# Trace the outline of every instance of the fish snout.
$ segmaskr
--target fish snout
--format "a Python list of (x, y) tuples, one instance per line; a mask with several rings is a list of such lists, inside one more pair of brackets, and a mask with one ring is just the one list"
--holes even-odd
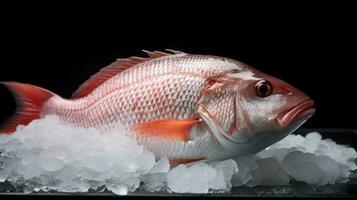
[(289, 126), (289, 125), (298, 120), (307, 119), (311, 117), (315, 112), (316, 111), (314, 102), (312, 99), (308, 98), (308, 99), (303, 101), (298, 104), (279, 114), (276, 119), (277, 122), (280, 126), (285, 127)]

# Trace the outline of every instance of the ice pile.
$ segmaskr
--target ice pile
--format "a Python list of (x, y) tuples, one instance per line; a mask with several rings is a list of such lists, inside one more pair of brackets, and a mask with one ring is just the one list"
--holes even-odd
[(264, 150), (254, 155), (248, 155), (234, 159), (238, 165), (239, 172), (232, 178), (233, 186), (239, 186), (244, 185), (249, 186), (264, 185), (268, 186), (277, 185), (288, 185), (291, 179), (304, 182), (309, 184), (318, 185), (333, 184), (343, 182), (347, 182), (351, 170), (357, 170), (356, 160), (357, 156), (355, 149), (337, 144), (333, 141), (329, 139), (322, 139), (321, 135), (316, 132), (312, 132), (304, 137), (300, 135), (290, 135)]
[(174, 168), (168, 172), (167, 177), (168, 186), (171, 191), (179, 193), (208, 193), (209, 191), (222, 192), (228, 191), (232, 188), (231, 181), (232, 175), (238, 172), (237, 164), (232, 160), (226, 160), (226, 161), (206, 163), (201, 163), (193, 165), (188, 167), (184, 165), (180, 165)]
[(96, 190), (104, 185), (110, 190), (119, 194), (124, 194), (128, 191), (134, 191), (140, 185), (140, 174), (148, 173), (155, 164), (155, 159), (154, 154), (145, 150), (142, 146), (138, 146), (135, 140), (118, 134), (105, 134), (105, 137), (97, 130), (92, 128), (88, 129), (61, 124), (55, 116), (47, 116), (46, 118), (34, 121), (27, 126), (19, 126), (14, 134), (0, 136), (0, 182), (7, 180), (17, 186), (25, 186), (25, 191), (54, 190), (68, 192), (86, 192), (90, 188)]
[(149, 191), (165, 191), (181, 193), (194, 193), (225, 192), (230, 190), (232, 186), (279, 185), (286, 185), (292, 179), (318, 185), (330, 184), (346, 181), (349, 175), (349, 171), (357, 169), (355, 162), (357, 154), (354, 149), (339, 145), (330, 140), (322, 140), (318, 133), (311, 133), (305, 137), (297, 135), (291, 135), (265, 150), (255, 155), (248, 155), (234, 159), (189, 165), (179, 165), (170, 169), (169, 162), (165, 157), (156, 162), (154, 154), (137, 144), (134, 139), (126, 137), (125, 134), (109, 133), (104, 134), (93, 128), (87, 129), (63, 124), (54, 116), (48, 116), (43, 119), (34, 121), (27, 126), (20, 126), (14, 134), (8, 135), (0, 135), (0, 183), (7, 181), (16, 187), (23, 188), (25, 192), (44, 191), (79, 192), (96, 191), (100, 192), (106, 189), (117, 194), (126, 194), (139, 188)]

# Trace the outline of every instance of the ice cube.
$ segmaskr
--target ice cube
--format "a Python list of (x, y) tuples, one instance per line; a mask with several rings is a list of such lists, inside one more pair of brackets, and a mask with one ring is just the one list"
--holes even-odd
[(315, 162), (316, 158), (313, 154), (309, 153), (304, 153), (297, 151), (293, 151), (286, 156), (282, 162), (282, 166), (287, 173), (293, 178), (296, 180), (305, 182), (311, 184), (318, 184), (325, 174), (323, 171)]
[(158, 173), (152, 174), (150, 173), (142, 176), (142, 180), (144, 184), (144, 189), (151, 192), (161, 191), (162, 190), (166, 187), (167, 183), (166, 173)]
[(170, 169), (170, 165), (169, 160), (165, 157), (164, 157), (160, 159), (151, 169), (149, 173), (150, 174), (161, 173), (165, 173), (169, 171)]
[(285, 173), (285, 172), (280, 166), (280, 164), (276, 158), (272, 157), (268, 158), (266, 158), (259, 160), (256, 161), (258, 168), (252, 172), (252, 181), (250, 181), (248, 185), (252, 186), (259, 185), (266, 185), (270, 186), (275, 185), (286, 185), (288, 184), (290, 179), (289, 178)]
[(232, 176), (238, 172), (238, 168), (237, 164), (234, 160), (230, 159), (228, 160), (217, 162), (213, 162), (208, 165), (211, 165), (216, 171), (216, 175), (213, 179), (209, 180), (209, 188), (213, 190), (218, 191), (224, 192), (230, 190), (232, 186), (231, 181)]
[(120, 195), (124, 195), (128, 194), (128, 187), (125, 185), (118, 184), (120, 185), (107, 184), (107, 189), (115, 194)]
[(256, 170), (258, 167), (255, 161), (255, 159), (254, 155), (248, 155), (244, 156), (236, 157), (235, 160), (237, 164), (238, 169), (238, 173), (235, 173), (232, 178), (232, 185), (235, 186), (241, 186), (245, 184), (252, 179), (252, 171)]
[(305, 137), (306, 140), (313, 143), (317, 143), (321, 141), (322, 137), (319, 133), (315, 132), (310, 132), (312, 133), (307, 134)]
[(184, 165), (179, 165), (171, 170), (167, 175), (168, 186), (170, 190), (174, 192), (185, 193), (207, 193), (209, 190), (209, 181), (215, 177), (217, 173), (214, 168), (205, 163), (200, 163), (195, 165), (188, 167)]

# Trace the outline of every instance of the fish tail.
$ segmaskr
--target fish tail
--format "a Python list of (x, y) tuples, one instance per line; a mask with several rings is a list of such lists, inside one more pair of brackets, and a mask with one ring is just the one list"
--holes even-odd
[(2, 84), (6, 86), (10, 90), (14, 97), (16, 101), (17, 107), (15, 113), (11, 116), (10, 116), (8, 120), (0, 126), (0, 134), (10, 134), (15, 131), (17, 126), (21, 124), (21, 125), (25, 125), (29, 124), (32, 120), (40, 118), (40, 114), (42, 109), (43, 104), (51, 97), (55, 95), (47, 90), (33, 85), (15, 82), (0, 82)]

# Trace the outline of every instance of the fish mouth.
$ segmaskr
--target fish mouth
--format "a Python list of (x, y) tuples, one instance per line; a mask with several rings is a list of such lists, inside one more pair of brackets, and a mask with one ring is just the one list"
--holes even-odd
[(287, 111), (280, 113), (276, 119), (279, 125), (285, 127), (287, 126), (298, 119), (306, 119), (312, 116), (315, 112), (314, 101), (310, 99), (308, 99), (295, 106)]

